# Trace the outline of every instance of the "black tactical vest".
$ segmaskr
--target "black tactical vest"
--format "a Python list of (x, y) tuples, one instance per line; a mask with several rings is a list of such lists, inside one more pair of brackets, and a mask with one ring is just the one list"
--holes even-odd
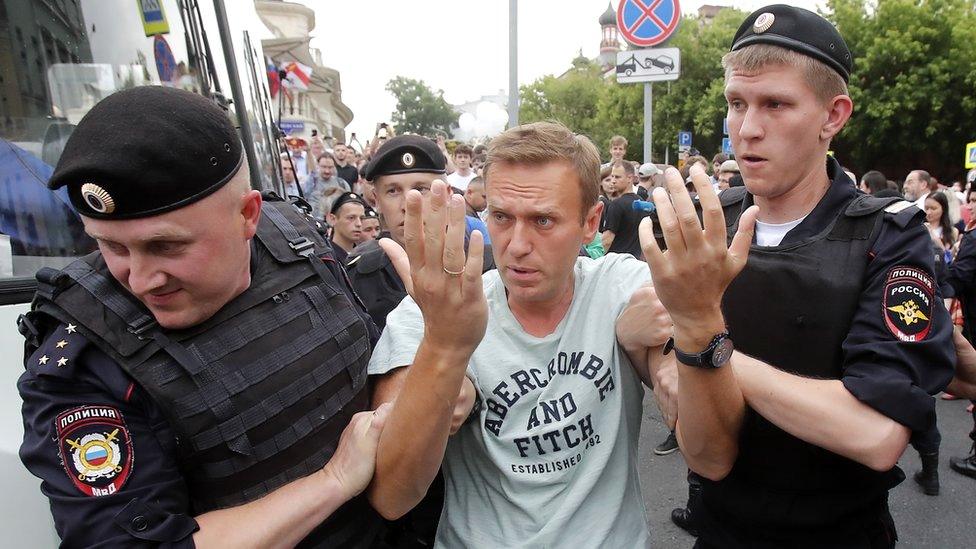
[[(322, 260), (333, 260), (327, 243), (291, 204), (265, 201), (252, 250), (251, 285), (203, 324), (181, 331), (162, 330), (149, 312), (114, 280), (98, 252), (76, 261), (61, 271), (46, 269), (38, 273), (39, 289), (30, 314), (34, 325), (44, 325), (44, 315), (79, 325), (77, 330), (115, 361), (151, 395), (176, 431), (180, 467), (188, 486), (194, 514), (251, 502), (294, 480), (320, 470), (336, 450), (340, 434), (354, 413), (368, 408), (367, 370), (370, 348), (368, 327), (343, 289), (343, 269), (329, 269)], [(343, 507), (306, 539), (303, 545), (338, 547), (367, 546), (376, 530), (379, 519), (361, 496)]]
[[(747, 265), (726, 290), (721, 307), (736, 349), (790, 373), (822, 379), (841, 379), (843, 362), (842, 344), (848, 334), (861, 295), (870, 250), (884, 223), (885, 207), (899, 199), (880, 199), (864, 195), (854, 198), (821, 233), (799, 242), (772, 247), (751, 246)], [(856, 462), (795, 438), (749, 409), (740, 436), (738, 457), (730, 474), (718, 483), (708, 482), (703, 496), (707, 506), (730, 518), (752, 524), (811, 526), (852, 517), (878, 501), (878, 495), (900, 481), (900, 472), (878, 473)], [(729, 243), (736, 230), (746, 188), (732, 188), (720, 195), (726, 215)]]

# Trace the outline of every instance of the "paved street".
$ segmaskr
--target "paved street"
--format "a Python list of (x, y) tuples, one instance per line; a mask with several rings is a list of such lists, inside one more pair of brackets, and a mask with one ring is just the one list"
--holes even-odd
[[(911, 479), (912, 474), (920, 467), (918, 455), (910, 446), (899, 463), (908, 478), (891, 492), (890, 504), (900, 537), (899, 546), (909, 548), (971, 548), (976, 546), (976, 481), (953, 472), (948, 465), (949, 457), (967, 454), (970, 447), (970, 440), (967, 436), (972, 424), (969, 415), (965, 413), (966, 401), (944, 401), (939, 398), (937, 406), (943, 439), (940, 460), (941, 495), (936, 497), (925, 496)], [(645, 401), (646, 416), (642, 428), (640, 447), (640, 474), (654, 545), (658, 548), (691, 548), (695, 539), (672, 524), (669, 518), (672, 509), (685, 503), (687, 496), (687, 485), (685, 481), (685, 464), (680, 452), (667, 456), (655, 456), (652, 450), (667, 434), (649, 392)]]

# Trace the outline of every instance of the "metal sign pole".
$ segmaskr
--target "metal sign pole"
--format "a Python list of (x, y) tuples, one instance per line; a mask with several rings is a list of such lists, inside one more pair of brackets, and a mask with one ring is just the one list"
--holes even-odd
[(509, 129), (519, 124), (519, 93), (517, 73), (518, 50), (517, 41), (517, 15), (518, 11), (517, 0), (510, 0), (509, 5), (509, 82), (508, 113), (509, 120), (508, 125)]
[(644, 114), (643, 163), (648, 163), (652, 162), (651, 148), (652, 142), (652, 106), (653, 102), (652, 85), (651, 81), (644, 84)]

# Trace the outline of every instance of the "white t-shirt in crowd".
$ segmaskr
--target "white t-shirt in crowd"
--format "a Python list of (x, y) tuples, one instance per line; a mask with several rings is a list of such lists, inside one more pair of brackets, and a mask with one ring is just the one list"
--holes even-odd
[(767, 247), (778, 246), (789, 231), (796, 227), (804, 220), (806, 216), (796, 220), (781, 224), (773, 224), (756, 221), (756, 241), (757, 245)]
[[(651, 279), (646, 264), (627, 254), (609, 254), (600, 259), (578, 258), (575, 268), (575, 291), (571, 306), (552, 334), (538, 338), (525, 333), (508, 306), (505, 288), (496, 270), (482, 276), (489, 309), (487, 333), (471, 358), (467, 371), (483, 404), (479, 412), (449, 439), (442, 466), (445, 480), (445, 501), (435, 543), (436, 547), (571, 547), (575, 548), (648, 547), (650, 539), (637, 471), (637, 447), (642, 414), (643, 386), (615, 337), (614, 324), (634, 290)], [(409, 296), (389, 315), (386, 327), (369, 363), (371, 376), (411, 364), (424, 331), (421, 311)]]
[(446, 176), (446, 181), (449, 185), (462, 191), (466, 190), (470, 181), (476, 177), (477, 175), (474, 170), (471, 170), (469, 175), (465, 176), (461, 175), (456, 171)]

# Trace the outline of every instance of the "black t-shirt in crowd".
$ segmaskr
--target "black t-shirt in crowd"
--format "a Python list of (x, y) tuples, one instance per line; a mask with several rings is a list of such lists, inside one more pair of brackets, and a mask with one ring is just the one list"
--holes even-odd
[(350, 189), (359, 179), (359, 173), (354, 164), (349, 164), (345, 166), (337, 166), (336, 170), (338, 176), (347, 182), (350, 186)]
[(636, 192), (640, 199), (640, 200), (647, 201), (649, 200), (649, 193), (648, 189), (638, 185), (636, 188)]
[(615, 236), (607, 252), (628, 253), (639, 259), (643, 258), (639, 240), (638, 229), (641, 220), (649, 214), (645, 212), (634, 211), (632, 204), (640, 198), (634, 193), (626, 193), (611, 202), (607, 210), (605, 221), (605, 229), (613, 232)]
[(603, 195), (599, 195), (599, 201), (603, 203), (603, 209), (601, 214), (601, 218), (599, 228), (599, 232), (602, 233), (605, 229), (607, 216), (610, 202), (610, 199)]

